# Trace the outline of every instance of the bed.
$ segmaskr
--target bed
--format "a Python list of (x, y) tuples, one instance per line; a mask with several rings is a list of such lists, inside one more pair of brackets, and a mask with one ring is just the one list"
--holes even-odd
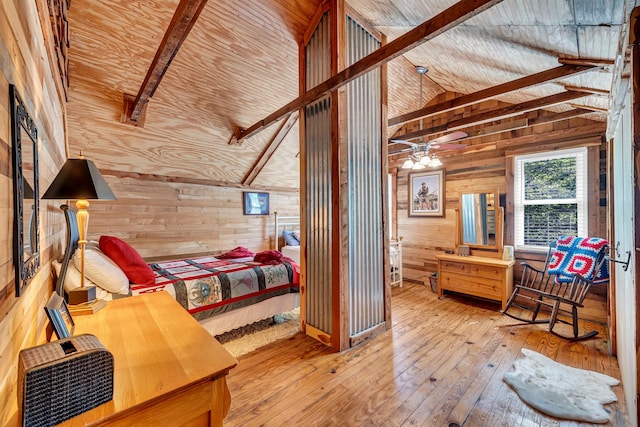
[(275, 221), (274, 222), (274, 240), (275, 244), (274, 249), (280, 252), (285, 256), (293, 260), (298, 264), (300, 264), (301, 255), (300, 252), (300, 216), (283, 216), (278, 214), (278, 212), (274, 212)]
[[(149, 264), (155, 275), (155, 283), (147, 285), (131, 285), (131, 294), (136, 295), (163, 290), (172, 295), (188, 312), (214, 335), (293, 309), (299, 304), (297, 293), (299, 289), (299, 265), (286, 261), (267, 264), (253, 261), (253, 257), (233, 259), (220, 259), (210, 255), (196, 258), (174, 260)], [(282, 296), (282, 302), (269, 300)], [(247, 308), (263, 302), (262, 307)]]
[[(270, 250), (246, 257), (246, 248), (237, 248), (225, 254), (225, 259), (212, 255), (148, 263), (129, 245), (114, 236), (101, 236), (100, 241), (87, 243), (85, 250), (85, 281), (87, 285), (96, 284), (98, 291), (98, 298), (107, 300), (152, 292), (165, 291), (172, 295), (182, 306), (212, 334), (216, 335), (299, 307), (299, 265), (291, 260), (283, 259), (281, 254)], [(74, 256), (78, 244), (77, 221), (74, 210), (63, 209), (68, 226), (67, 245), (62, 263), (53, 262), (58, 278), (56, 290), (61, 296), (66, 291), (78, 287), (80, 274), (76, 266), (78, 256)], [(114, 254), (113, 243), (119, 249)]]

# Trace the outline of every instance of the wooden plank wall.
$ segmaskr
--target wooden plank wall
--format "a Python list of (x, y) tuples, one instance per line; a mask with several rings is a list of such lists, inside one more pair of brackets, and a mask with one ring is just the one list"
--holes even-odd
[(175, 182), (169, 182), (140, 178), (119, 178), (112, 176), (105, 176), (116, 197), (117, 201), (93, 201), (90, 207), (89, 239), (97, 240), (101, 235), (112, 235), (127, 241), (145, 258), (169, 258), (201, 253), (217, 253), (226, 251), (242, 245), (255, 252), (270, 249), (274, 247), (274, 210), (281, 215), (299, 216), (299, 193), (295, 191), (270, 191), (270, 216), (243, 215), (242, 192), (248, 189)]
[[(455, 209), (459, 207), (459, 193), (464, 192), (499, 192), (504, 195), (508, 193), (511, 158), (507, 156), (514, 152), (520, 154), (548, 149), (568, 148), (578, 145), (591, 145), (590, 160), (594, 159), (594, 167), (590, 169), (589, 179), (595, 193), (590, 204), (590, 235), (607, 236), (606, 215), (606, 145), (602, 143), (607, 124), (583, 118), (574, 119), (463, 141), (469, 146), (460, 152), (442, 152), (440, 156), (445, 168), (446, 180), (446, 192), (445, 217), (408, 217), (408, 178), (410, 171), (401, 169), (402, 162), (406, 159), (406, 154), (394, 156), (390, 161), (389, 167), (397, 176), (395, 192), (398, 209), (397, 214), (398, 235), (403, 238), (403, 272), (405, 280), (429, 285), (429, 275), (437, 270), (436, 255), (455, 249), (456, 217)], [(433, 127), (459, 118), (508, 105), (495, 100), (491, 100), (430, 118), (424, 119), (423, 128)], [(588, 296), (587, 307), (583, 311), (584, 317), (605, 323), (607, 319), (606, 289)], [(539, 254), (516, 252), (515, 280), (519, 279), (521, 272), (520, 261), (540, 262), (544, 257)], [(508, 206), (505, 210), (505, 245), (513, 245), (512, 221)], [(457, 96), (449, 92), (438, 95), (430, 101), (432, 105)], [(406, 124), (407, 131), (417, 130), (417, 124)], [(530, 117), (548, 113), (533, 112)]]
[(0, 425), (18, 425), (17, 404), (17, 367), (19, 350), (44, 342), (51, 333), (43, 308), (53, 288), (50, 265), (51, 258), (59, 255), (59, 242), (64, 239), (64, 224), (62, 215), (57, 213), (52, 202), (40, 201), (40, 232), (41, 268), (20, 297), (15, 298), (15, 274), (13, 258), (13, 187), (11, 158), (12, 154), (8, 89), (10, 83), (16, 86), (38, 128), (39, 178), (41, 194), (65, 160), (65, 114), (61, 88), (55, 60), (50, 60), (53, 48), (46, 0), (36, 1), (0, 2), (0, 222), (2, 229), (0, 236)]

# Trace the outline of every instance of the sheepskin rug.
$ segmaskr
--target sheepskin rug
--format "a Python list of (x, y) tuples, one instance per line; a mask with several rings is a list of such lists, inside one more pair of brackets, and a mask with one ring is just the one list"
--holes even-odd
[(275, 315), (272, 319), (266, 319), (214, 337), (235, 357), (240, 357), (257, 349), (280, 339), (288, 337), (294, 334), (300, 330), (299, 321), (300, 317), (299, 306), (291, 311)]
[(619, 384), (619, 380), (603, 374), (571, 367), (558, 363), (547, 357), (531, 350), (522, 348), (521, 351), (524, 356), (516, 360), (513, 365), (516, 370), (508, 372), (504, 375), (504, 381), (512, 387), (524, 402), (543, 413), (557, 418), (596, 423), (606, 423), (610, 421), (608, 412), (604, 409), (603, 405), (617, 401), (616, 396), (610, 387)]

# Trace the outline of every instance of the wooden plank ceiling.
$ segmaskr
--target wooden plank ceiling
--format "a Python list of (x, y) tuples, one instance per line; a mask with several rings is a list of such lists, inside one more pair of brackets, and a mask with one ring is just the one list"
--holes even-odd
[[(288, 132), (279, 135), (282, 120), (238, 145), (227, 144), (237, 127), (247, 129), (298, 97), (298, 45), (321, 0), (261, 0), (207, 1), (148, 103), (143, 127), (135, 127), (119, 122), (123, 112), (123, 95), (139, 92), (180, 0), (93, 2), (89, 0), (74, 0), (69, 11), (70, 37), (70, 91), (68, 109), (69, 148), (72, 158), (81, 150), (104, 170), (193, 179), (219, 184), (250, 185), (253, 181), (265, 187), (298, 187), (298, 122)], [(443, 91), (471, 94), (560, 66), (558, 58), (588, 58), (613, 63), (625, 10), (625, 0), (506, 0), (389, 62), (389, 119), (413, 112)], [(593, 111), (586, 116), (595, 120), (605, 120), (614, 67), (607, 65), (598, 69), (496, 95), (494, 99), (515, 104), (530, 103), (565, 92), (581, 92), (581, 96), (547, 108), (557, 113), (583, 107)], [(456, 3), (456, 0), (349, 0), (349, 5), (392, 41)], [(416, 64), (430, 68), (424, 80), (421, 106)], [(389, 127), (390, 136), (400, 128), (397, 123)]]

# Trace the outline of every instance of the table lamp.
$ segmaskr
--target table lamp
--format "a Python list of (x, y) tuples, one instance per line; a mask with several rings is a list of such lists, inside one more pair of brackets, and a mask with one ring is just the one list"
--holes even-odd
[(91, 160), (87, 160), (81, 154), (80, 158), (67, 160), (42, 197), (44, 199), (62, 199), (67, 200), (76, 199), (78, 231), (79, 238), (78, 243), (80, 251), (80, 268), (81, 286), (68, 293), (68, 303), (73, 305), (89, 302), (96, 298), (96, 291), (95, 286), (85, 286), (84, 267), (85, 248), (89, 217), (87, 209), (89, 205), (88, 199), (116, 200), (115, 196), (95, 165)]

